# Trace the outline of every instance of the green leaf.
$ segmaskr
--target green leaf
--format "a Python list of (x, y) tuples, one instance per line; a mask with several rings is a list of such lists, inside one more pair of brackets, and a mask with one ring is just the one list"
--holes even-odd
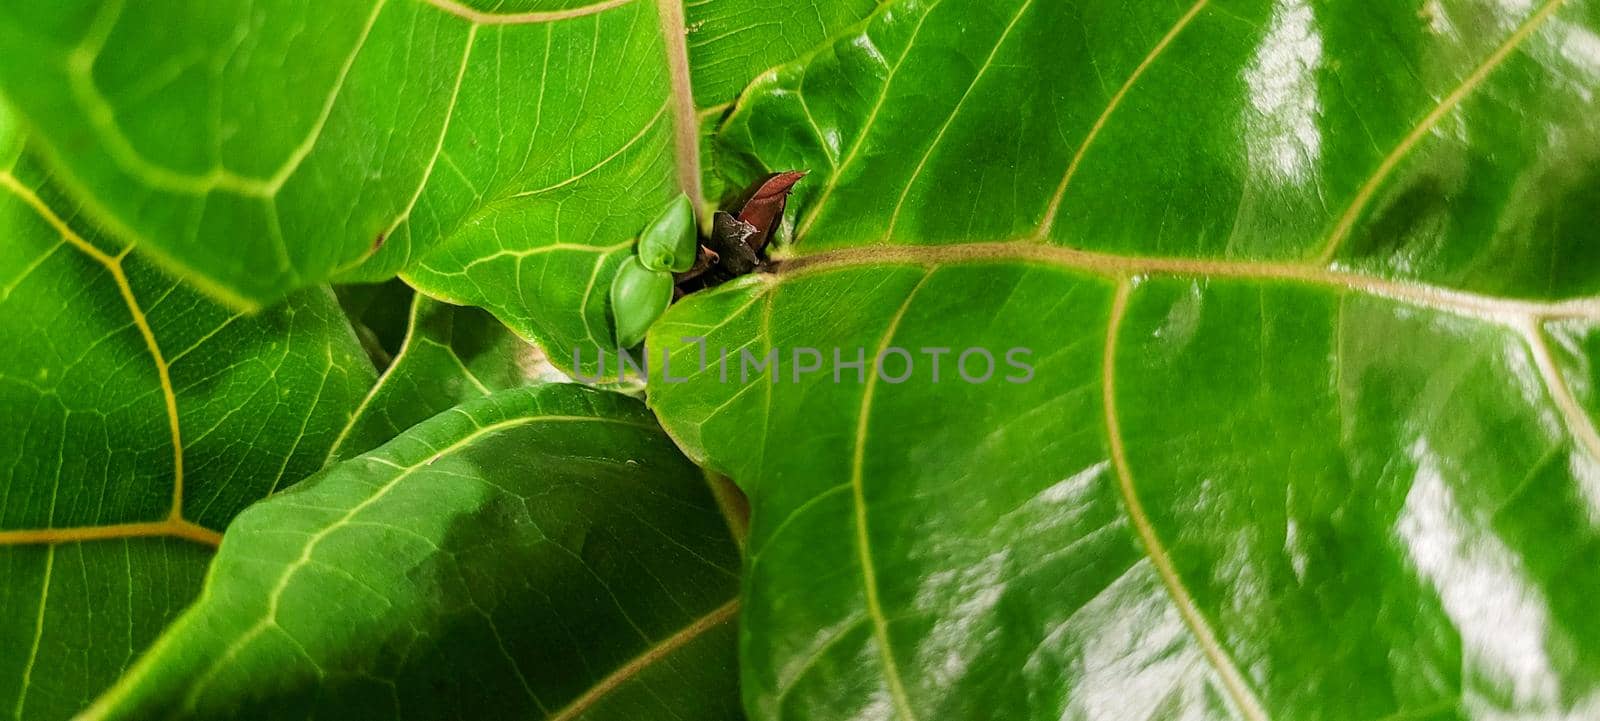
[(751, 81), (767, 71), (808, 54), (871, 13), (877, 6), (879, 0), (693, 0), (684, 3), (687, 25), (687, 49), (693, 81), (693, 91), (700, 118), (704, 196), (711, 202), (729, 203), (743, 187), (736, 177), (730, 186), (719, 157), (713, 152), (715, 127), (731, 109), (737, 96)]
[(242, 507), (319, 469), (334, 439), (375, 375), (327, 288), (301, 290), (275, 309), (247, 317), (217, 306), (96, 232), (30, 157), (20, 155), (21, 141), (0, 111), (0, 158), (0, 398), (0, 641), (0, 713), (20, 719), (63, 719), (85, 707), (195, 594), (220, 532)]
[(242, 513), (224, 540), (201, 598), (84, 718), (385, 718), (718, 719), (739, 717), (733, 620), (738, 607), (738, 551), (701, 472), (678, 453), (641, 404), (625, 397), (565, 384), (507, 391), (461, 406), (415, 427), (372, 454), (345, 462)]
[(485, 397), (495, 391), (565, 379), (536, 348), (522, 340), (481, 309), (448, 305), (416, 295), (411, 303), (406, 337), (394, 360), (363, 401), (329, 454), (331, 458), (351, 458), (376, 448), (417, 424), (466, 401)]
[[(702, 106), (730, 103), (737, 89), (766, 67), (795, 57), (871, 8), (865, 0), (819, 0), (779, 6), (767, 0), (715, 0), (694, 6), (692, 52), (682, 6), (672, 0), (536, 1), (485, 4), (443, 0), (367, 0), (332, 11), (300, 0), (188, 0), (155, 4), (108, 0), (67, 0), (0, 7), (0, 85), (32, 125), (71, 185), (109, 226), (211, 293), (241, 307), (268, 304), (293, 289), (327, 280), (376, 281), (398, 273), (431, 297), (488, 308), (520, 334), (541, 342), (563, 365), (575, 346), (612, 348), (606, 297), (612, 275), (643, 227), (680, 190), (701, 206), (698, 97)], [(706, 88), (696, 94), (691, 74), (706, 78)]]
[(805, 55), (872, 13), (878, 5), (878, 0), (702, 0), (683, 3), (687, 26), (687, 50), (692, 77), (695, 103), (706, 114), (716, 113), (732, 102), (751, 80), (771, 69)]
[[(1591, 601), (1600, 590), (1600, 435), (1595, 434), (1600, 268), (1592, 201), (1600, 191), (1600, 80), (1591, 51), (1600, 20), (1592, 2), (1263, 5), (896, 1), (823, 52), (760, 78), (720, 130), (723, 168), (812, 170), (797, 188), (798, 235), (777, 270), (679, 301), (646, 341), (671, 366), (652, 368), (650, 403), (689, 455), (731, 475), (752, 498), (741, 650), (747, 708), (755, 718), (1249, 719), (1588, 718), (1600, 712), (1600, 626)], [(961, 354), (985, 348), (997, 367), (982, 383), (962, 378)], [(967, 375), (985, 376), (982, 353), (970, 352)], [(780, 368), (755, 368), (773, 348)]]

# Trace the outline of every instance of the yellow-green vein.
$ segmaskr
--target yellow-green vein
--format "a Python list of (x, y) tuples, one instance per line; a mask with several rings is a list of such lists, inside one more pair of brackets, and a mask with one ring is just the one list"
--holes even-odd
[(1051, 232), (1067, 189), (1088, 150), (1129, 91), (1138, 81), (1155, 60), (1165, 51), (1174, 39), (1182, 32), (1207, 4), (1208, 0), (1198, 0), (1190, 8), (1155, 45), (1110, 99), (1080, 143), (1047, 207), (1046, 211), (1035, 237), (1039, 239), (1047, 238)]
[(476, 25), (505, 25), (546, 23), (591, 15), (634, 2), (634, 0), (607, 0), (593, 4), (560, 10), (517, 12), (489, 12), (476, 9), (455, 0), (424, 0), (429, 4), (440, 10), (462, 18)]
[[(184, 479), (184, 452), (176, 394), (170, 375), (169, 365), (122, 266), (129, 249), (115, 256), (109, 255), (80, 236), (37, 195), (8, 172), (0, 173), (0, 185), (27, 205), (66, 242), (106, 269), (114, 283), (153, 361), (167, 416), (173, 455), (173, 487), (169, 509), (164, 519), (155, 522), (58, 529), (17, 530), (0, 532), (0, 543), (50, 543), (132, 536), (168, 535), (216, 545), (220, 537), (183, 519)], [(115, 529), (126, 533), (120, 535), (97, 529)]]
[(739, 610), (739, 600), (735, 598), (699, 618), (689, 625), (660, 641), (606, 676), (580, 696), (554, 714), (547, 716), (547, 721), (570, 721), (579, 718), (604, 697), (651, 665), (688, 644), (708, 631), (734, 618)]
[(1511, 35), (1410, 131), (1380, 163), (1369, 178), (1362, 184), (1350, 204), (1341, 215), (1323, 245), (1318, 259), (1321, 264), (1332, 263), (1338, 251), (1378, 189), (1406, 156), (1445, 116), (1459, 105), (1489, 74), (1503, 63), (1508, 56), (1540, 27), (1559, 7), (1564, 0), (1548, 0), (1524, 21)]
[(47, 547), (44, 572), (42, 578), (40, 597), (35, 622), (35, 629), (27, 661), (24, 666), (13, 717), (21, 721), (28, 693), (31, 686), (31, 675), (36, 663), (43, 635), (50, 583), (52, 582), (55, 545)]
[[(797, 225), (795, 233), (795, 239), (803, 238), (815, 222), (837, 186), (837, 181), (854, 161), (874, 127), (880, 112), (887, 99), (890, 88), (903, 64), (910, 54), (927, 20), (939, 3), (935, 1), (922, 14), (906, 42), (905, 48), (888, 71), (879, 94), (845, 156), (837, 165), (838, 171), (830, 175), (814, 202)], [(819, 137), (818, 142), (826, 146), (826, 140)]]
[(673, 110), (676, 167), (680, 189), (687, 195), (697, 213), (703, 212), (705, 203), (701, 181), (699, 118), (694, 103), (687, 47), (687, 31), (682, 4), (677, 0), (656, 0), (671, 88), (670, 102)]
[[(887, 618), (880, 599), (875, 564), (871, 551), (867, 508), (864, 485), (865, 451), (878, 373), (869, 374), (864, 386), (855, 434), (850, 481), (854, 510), (855, 540), (868, 615), (873, 620), (874, 634), (890, 695), (899, 715), (907, 721), (916, 721), (891, 645)], [(901, 322), (923, 286), (934, 273), (930, 270), (908, 293), (906, 298), (888, 324), (873, 358), (881, 356), (893, 339)]]
[(1536, 319), (1528, 318), (1517, 329), (1523, 334), (1539, 372), (1568, 430), (1579, 446), (1595, 461), (1600, 462), (1600, 435), (1589, 415), (1574, 395), (1559, 367), (1550, 349), (1543, 329)]
[(938, 130), (910, 176), (905, 182), (901, 193), (891, 214), (888, 225), (883, 234), (885, 238), (892, 237), (900, 215), (914, 185), (925, 169), (927, 163), (973, 92), (994, 64), (996, 57), (1022, 18), (1032, 6), (1034, 0), (1025, 0), (1020, 6), (1007, 25), (969, 84)]
[(1224, 689), (1239, 712), (1249, 721), (1267, 721), (1268, 716), (1199, 610), (1184, 584), (1144, 509), (1135, 489), (1117, 419), (1114, 382), (1117, 341), (1133, 287), (1132, 280), (1123, 280), (1118, 285), (1112, 305), (1104, 347), (1102, 370), (1103, 408), (1110, 453), (1117, 476), (1118, 484), (1131, 525), (1140, 539), (1174, 605), (1208, 661), (1218, 673)]
[(1339, 289), (1512, 325), (1527, 317), (1544, 319), (1569, 318), (1600, 320), (1600, 297), (1552, 301), (1498, 298), (1421, 283), (1389, 280), (1368, 275), (1304, 263), (1264, 262), (1187, 258), (1126, 256), (1018, 241), (1003, 241), (934, 246), (872, 245), (848, 248), (779, 260), (777, 277), (790, 278), (849, 267), (896, 264), (932, 265), (992, 262), (1037, 263), (1111, 277), (1162, 275), (1275, 280)]

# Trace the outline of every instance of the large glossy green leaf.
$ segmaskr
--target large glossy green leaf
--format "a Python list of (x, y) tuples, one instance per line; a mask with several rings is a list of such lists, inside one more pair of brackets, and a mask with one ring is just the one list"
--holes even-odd
[(246, 307), (268, 303), (298, 287), (328, 279), (377, 280), (402, 272), (410, 283), (434, 297), (488, 308), (524, 336), (540, 340), (562, 364), (576, 346), (611, 345), (605, 291), (638, 231), (681, 189), (700, 200), (699, 103), (715, 118), (749, 79), (771, 64), (792, 59), (871, 7), (865, 0), (816, 0), (780, 6), (760, 0), (711, 0), (693, 5), (691, 27), (676, 0), (461, 2), (454, 0), (365, 0), (332, 8), (299, 0), (67, 1), (0, 7), (0, 85), (37, 129), (68, 181), (113, 228), (212, 293)]
[[(652, 368), (651, 405), (690, 455), (732, 475), (752, 496), (742, 648), (746, 706), (756, 718), (1317, 719), (1591, 718), (1600, 713), (1600, 627), (1591, 601), (1600, 590), (1600, 439), (1595, 430), (1600, 271), (1594, 201), (1600, 191), (1600, 5), (1592, 2), (1168, 3), (895, 0), (828, 50), (757, 80), (720, 131), (724, 168), (812, 170), (797, 194), (798, 239), (777, 271), (682, 300), (651, 333), (650, 347), (671, 352), (672, 368)], [(775, 348), (781, 368), (742, 371), (741, 351), (759, 359)]]
[(375, 452), (343, 463), (242, 513), (225, 538), (200, 599), (84, 718), (379, 718), (722, 719), (739, 717), (733, 619), (738, 607), (738, 550), (700, 471), (680, 455), (637, 400), (570, 385), (509, 390), (463, 405), (415, 427)]
[(31, 721), (65, 718), (85, 707), (195, 594), (222, 528), (246, 505), (319, 469), (334, 440), (375, 376), (327, 288), (303, 290), (269, 312), (245, 317), (213, 304), (97, 232), (22, 149), (20, 137), (0, 113), (0, 430), (0, 716)]
[(393, 361), (363, 401), (330, 453), (331, 457), (350, 458), (376, 448), (412, 426), (467, 401), (487, 396), (495, 391), (548, 382), (566, 380), (537, 349), (515, 335), (482, 309), (447, 305), (418, 295), (412, 299), (406, 336)]

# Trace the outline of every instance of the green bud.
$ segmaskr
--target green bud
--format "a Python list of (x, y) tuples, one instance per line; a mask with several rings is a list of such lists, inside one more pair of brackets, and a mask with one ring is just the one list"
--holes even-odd
[(615, 324), (618, 346), (622, 348), (631, 348), (643, 341), (647, 330), (665, 311), (672, 299), (674, 284), (673, 276), (668, 271), (648, 269), (637, 256), (627, 258), (619, 269), (610, 289), (613, 319)]
[(693, 265), (698, 249), (698, 241), (692, 205), (686, 195), (680, 194), (666, 208), (641, 234), (637, 251), (638, 257), (645, 268), (656, 271), (685, 272)]

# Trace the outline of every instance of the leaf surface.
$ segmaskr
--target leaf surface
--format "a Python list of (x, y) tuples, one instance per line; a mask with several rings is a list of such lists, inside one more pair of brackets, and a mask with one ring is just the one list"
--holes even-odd
[(194, 595), (222, 529), (242, 507), (319, 469), (330, 446), (375, 375), (327, 288), (302, 290), (272, 310), (246, 317), (216, 305), (97, 232), (29, 155), (5, 113), (0, 113), (0, 339), (0, 413), (6, 432), (0, 435), (0, 714), (21, 719), (60, 719), (80, 710), (119, 674)]
[(228, 533), (200, 599), (84, 718), (499, 718), (739, 718), (733, 620), (738, 609), (738, 550), (699, 469), (678, 453), (641, 404), (625, 397), (566, 384), (500, 392), (438, 415), (371, 453), (343, 463), (244, 512)]
[(485, 397), (496, 391), (564, 379), (537, 348), (522, 340), (483, 310), (440, 303), (419, 295), (411, 300), (407, 334), (392, 363), (361, 404), (331, 452), (331, 457), (351, 458), (378, 447), (414, 425), (469, 400)]
[(1600, 629), (1589, 609), (1600, 579), (1591, 558), (1600, 546), (1600, 438), (1594, 430), (1599, 274), (1589, 199), (1600, 190), (1600, 118), (1592, 110), (1600, 75), (1583, 45), (1597, 38), (1600, 5), (1573, 0), (1511, 6), (1474, 2), (1387, 3), (1356, 8), (1314, 3), (966, 3), (896, 0), (825, 50), (759, 79), (719, 131), (721, 168), (811, 170), (796, 190), (797, 238), (776, 271), (684, 299), (655, 327), (647, 344), (672, 362), (652, 370), (650, 403), (689, 455), (731, 475), (752, 497), (742, 651), (747, 708), (755, 718), (1322, 719), (1586, 718), (1600, 711)]
[(0, 84), (41, 137), (70, 184), (112, 228), (211, 293), (243, 307), (266, 305), (294, 289), (327, 280), (376, 281), (398, 274), (432, 297), (488, 308), (520, 334), (541, 342), (563, 366), (575, 346), (610, 347), (613, 335), (605, 302), (610, 279), (639, 231), (679, 189), (702, 201), (698, 98), (714, 119), (758, 71), (796, 56), (871, 7), (862, 0), (813, 0), (776, 7), (763, 0), (715, 0), (695, 4), (692, 54), (684, 7), (671, 0), (491, 3), (450, 0), (365, 0), (331, 11), (303, 0), (196, 0), (143, 5), (119, 0), (72, 0), (0, 8)]

